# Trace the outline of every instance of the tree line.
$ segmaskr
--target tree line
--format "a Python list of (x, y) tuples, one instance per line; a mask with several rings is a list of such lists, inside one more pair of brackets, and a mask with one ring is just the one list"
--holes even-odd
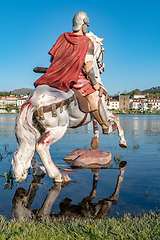
[(155, 98), (153, 97), (158, 98), (160, 97), (160, 87), (156, 87), (158, 88), (154, 88), (147, 90), (141, 91), (138, 89), (132, 90), (131, 92), (127, 92), (125, 89), (124, 92), (120, 95), (130, 95), (131, 98), (133, 95), (138, 95), (142, 94), (146, 96), (146, 98)]

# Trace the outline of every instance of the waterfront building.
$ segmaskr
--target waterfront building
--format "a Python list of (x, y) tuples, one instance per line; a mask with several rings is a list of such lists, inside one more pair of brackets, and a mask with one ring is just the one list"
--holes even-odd
[(108, 109), (109, 107), (109, 110), (119, 110), (119, 101), (116, 99), (111, 99), (110, 102)]
[(130, 103), (130, 109), (133, 110), (160, 110), (160, 98), (140, 98), (138, 99), (132, 99)]
[(146, 95), (142, 94), (134, 94), (132, 97), (132, 99), (141, 99), (146, 97)]
[(17, 97), (13, 95), (9, 95), (11, 96), (6, 96), (6, 105), (15, 106), (16, 106), (18, 97)]
[(144, 110), (145, 111), (149, 109), (148, 106), (148, 99), (146, 98), (142, 98), (141, 101), (141, 110)]
[(129, 110), (130, 106), (130, 95), (120, 95), (119, 98), (119, 109), (122, 110)]
[(149, 98), (148, 100), (148, 104), (153, 107), (151, 108), (154, 110), (160, 110), (160, 98)]
[[(7, 107), (8, 106), (17, 106), (21, 107), (28, 97), (29, 96), (24, 96), (19, 98), (13, 95), (9, 95), (11, 96), (0, 96), (0, 109), (3, 109)], [(2, 110), (1, 113), (3, 112)]]
[(0, 108), (6, 108), (6, 97), (4, 96), (0, 96)]
[(141, 108), (141, 103), (140, 99), (132, 99), (130, 102), (130, 109), (133, 110), (140, 110)]
[(24, 96), (26, 97), (18, 98), (17, 101), (17, 106), (21, 107), (25, 102), (28, 96)]

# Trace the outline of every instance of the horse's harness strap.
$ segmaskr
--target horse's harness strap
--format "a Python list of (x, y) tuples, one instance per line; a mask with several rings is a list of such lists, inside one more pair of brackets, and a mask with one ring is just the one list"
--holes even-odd
[(87, 117), (88, 113), (85, 113), (85, 114), (83, 118), (79, 124), (76, 126), (71, 128), (77, 128), (81, 126), (82, 126), (85, 121)]
[(98, 106), (98, 111), (100, 120), (102, 123), (103, 124), (108, 127), (109, 127), (109, 126), (103, 118), (101, 114), (100, 108), (101, 108), (102, 101), (103, 100), (99, 99)]
[(78, 104), (77, 103), (75, 95), (73, 94), (71, 97), (60, 102), (54, 103), (47, 106), (43, 106), (39, 108), (39, 109), (34, 112), (34, 115), (39, 117), (41, 121), (42, 120), (46, 119), (44, 117), (44, 113), (48, 112), (52, 112), (52, 117), (56, 117), (57, 115), (56, 109), (60, 108), (60, 113), (64, 112), (63, 111), (63, 106), (67, 106), (64, 108), (67, 109), (72, 101), (74, 101), (74, 105)]

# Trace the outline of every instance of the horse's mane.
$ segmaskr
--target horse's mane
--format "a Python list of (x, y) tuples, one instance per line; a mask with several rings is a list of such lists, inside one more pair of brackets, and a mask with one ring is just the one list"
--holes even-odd
[(89, 33), (86, 33), (86, 36), (90, 38), (93, 43), (95, 48), (94, 49), (94, 54), (93, 63), (94, 69), (98, 83), (99, 83), (103, 85), (100, 74), (103, 73), (105, 65), (103, 62), (103, 54), (102, 57), (102, 63), (101, 67), (98, 67), (97, 63), (98, 57), (99, 59), (100, 53), (104, 54), (102, 53), (106, 50), (103, 47), (103, 43), (102, 43), (104, 39), (105, 38), (100, 38), (96, 36), (93, 32), (89, 31)]
[(88, 31), (90, 32), (86, 33), (86, 36), (90, 38), (92, 41), (100, 44), (103, 45), (102, 43), (104, 39), (105, 38), (100, 38), (93, 33), (94, 32)]

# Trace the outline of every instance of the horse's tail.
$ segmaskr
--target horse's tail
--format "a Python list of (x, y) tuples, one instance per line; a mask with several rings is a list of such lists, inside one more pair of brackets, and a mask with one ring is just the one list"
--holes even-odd
[(31, 161), (34, 154), (35, 146), (35, 142), (38, 137), (40, 137), (40, 134), (38, 130), (33, 126), (33, 114), (35, 110), (35, 108), (33, 104), (29, 102), (23, 104), (20, 111), (16, 121), (15, 132), (17, 140), (18, 146), (17, 145), (17, 150), (14, 154), (12, 161), (12, 165), (13, 175), (18, 182), (22, 181), (23, 180), (27, 177), (27, 171), (31, 164)]

